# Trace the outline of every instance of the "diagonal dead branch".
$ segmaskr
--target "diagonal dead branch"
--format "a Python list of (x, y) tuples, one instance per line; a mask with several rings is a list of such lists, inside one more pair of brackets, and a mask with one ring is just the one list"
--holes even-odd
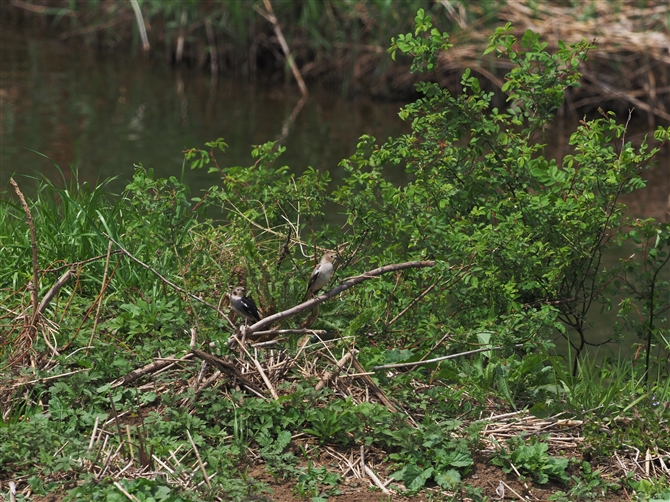
[(256, 11), (272, 24), (274, 30), (286, 58), (302, 94), (305, 98), (308, 94), (308, 91), (299, 69), (298, 68), (282, 32), (281, 27), (274, 13), (270, 0), (263, 0), (266, 10), (264, 12), (260, 7), (256, 6)]
[[(109, 268), (109, 264), (112, 250), (112, 243), (110, 240), (108, 243), (108, 248), (106, 257), (105, 266), (100, 292), (96, 300), (98, 303), (94, 320), (94, 322), (89, 341), (88, 346), (92, 346), (93, 340), (94, 339), (98, 324), (102, 305), (102, 301), (104, 293), (107, 287), (107, 277)], [(88, 349), (87, 350), (87, 356), (88, 354)]]
[(279, 320), (293, 316), (337, 296), (342, 292), (366, 280), (377, 277), (386, 273), (413, 268), (433, 267), (436, 263), (435, 261), (414, 261), (383, 266), (360, 275), (345, 279), (339, 285), (327, 292), (291, 308), (268, 317), (248, 327), (247, 332), (247, 337), (252, 338), (255, 332)]
[(280, 399), (274, 387), (267, 376), (260, 363), (257, 359), (250, 354), (246, 347), (246, 343), (242, 339), (241, 341), (234, 335), (232, 335), (231, 338), (237, 341), (239, 345), (245, 353), (251, 360), (255, 366), (259, 373), (263, 381), (266, 385), (270, 392), (272, 396), (275, 400)]
[(76, 269), (73, 265), (72, 267), (63, 274), (50, 289), (44, 296), (38, 307), (39, 314), (42, 314), (48, 305), (61, 288), (62, 288), (69, 279)]
[(199, 466), (202, 473), (205, 481), (207, 485), (211, 490), (212, 487), (207, 472), (201, 458), (198, 450), (196, 446), (188, 429), (185, 429), (190, 443), (193, 448), (195, 454), (198, 461)]
[(375, 371), (392, 368), (398, 368), (414, 366), (424, 365), (472, 354), (501, 349), (502, 347), (499, 346), (495, 347), (487, 347), (464, 352), (440, 357), (427, 360), (404, 363), (398, 363), (371, 367), (371, 370)]
[(359, 351), (353, 350), (346, 353), (336, 364), (336, 368), (329, 372), (325, 372), (320, 380), (315, 387), (315, 389), (317, 392), (323, 389), (329, 382), (333, 378), (337, 376), (342, 369), (355, 355)]
[(361, 379), (367, 386), (373, 390), (379, 400), (392, 412), (396, 412), (398, 411), (396, 407), (381, 389), (376, 384), (367, 373), (365, 369), (355, 357), (351, 360), (357, 372), (361, 374)]
[(124, 376), (112, 382), (110, 388), (114, 388), (119, 386), (128, 384), (146, 375), (168, 367), (168, 366), (190, 359), (193, 355), (192, 353), (188, 353), (179, 359), (171, 358), (158, 360), (144, 366), (136, 369)]
[(418, 296), (412, 300), (408, 306), (399, 313), (389, 322), (388, 321), (387, 328), (393, 324), (416, 304), (422, 299), (431, 291), (436, 287), (439, 282), (443, 277), (443, 275), (439, 275), (441, 276), (427, 288)]
[(219, 358), (213, 355), (197, 349), (193, 349), (192, 353), (201, 359), (205, 360), (233, 379), (237, 379), (241, 384), (253, 392), (262, 397), (262, 391), (253, 383), (249, 380), (239, 371), (235, 365)]

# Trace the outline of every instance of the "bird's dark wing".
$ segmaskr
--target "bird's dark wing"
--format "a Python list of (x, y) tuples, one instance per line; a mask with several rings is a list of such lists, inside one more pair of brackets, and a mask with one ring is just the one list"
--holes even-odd
[(303, 302), (311, 296), (314, 296), (315, 291), (312, 291), (312, 288), (315, 282), (320, 274), (320, 267), (318, 264), (313, 271), (309, 279), (306, 292), (303, 298)]
[(261, 321), (261, 318), (257, 308), (254, 302), (250, 298), (246, 297), (242, 297), (241, 301), (244, 309), (246, 313), (252, 317), (257, 321)]

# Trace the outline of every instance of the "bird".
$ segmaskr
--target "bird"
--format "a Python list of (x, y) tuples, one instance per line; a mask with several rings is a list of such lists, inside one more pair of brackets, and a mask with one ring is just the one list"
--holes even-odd
[(232, 310), (244, 318), (253, 322), (257, 322), (261, 320), (261, 317), (255, 304), (252, 299), (248, 298), (246, 295), (246, 288), (242, 286), (237, 286), (232, 292), (230, 297)]
[(320, 262), (314, 269), (309, 279), (306, 293), (303, 299), (304, 302), (310, 295), (313, 296), (329, 282), (333, 275), (334, 269), (333, 263), (337, 260), (337, 255), (333, 252), (326, 252), (322, 257)]

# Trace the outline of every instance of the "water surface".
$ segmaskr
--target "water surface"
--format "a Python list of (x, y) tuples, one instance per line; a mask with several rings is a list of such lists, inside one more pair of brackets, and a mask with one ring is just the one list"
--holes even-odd
[[(230, 147), (226, 154), (219, 156), (219, 165), (251, 165), (251, 146), (276, 139), (300, 98), (294, 87), (281, 82), (249, 84), (242, 79), (221, 77), (213, 83), (209, 75), (196, 71), (175, 71), (162, 63), (127, 57), (123, 54), (97, 55), (90, 49), (35, 38), (4, 28), (1, 32), (0, 76), (1, 121), (0, 186), (6, 186), (9, 175), (41, 173), (50, 177), (58, 175), (52, 163), (30, 150), (42, 153), (65, 170), (70, 166), (77, 167), (81, 179), (93, 181), (117, 175), (129, 180), (137, 163), (153, 168), (158, 176), (181, 175), (184, 148), (204, 147), (204, 142), (223, 137)], [(400, 134), (410, 128), (397, 117), (398, 103), (373, 102), (364, 98), (352, 99), (314, 89), (289, 131), (283, 162), (298, 173), (308, 166), (330, 171), (334, 178), (338, 177), (337, 162), (354, 153), (357, 140), (363, 133), (382, 138)], [(186, 174), (186, 181), (195, 191), (216, 182), (216, 177), (197, 170)]]

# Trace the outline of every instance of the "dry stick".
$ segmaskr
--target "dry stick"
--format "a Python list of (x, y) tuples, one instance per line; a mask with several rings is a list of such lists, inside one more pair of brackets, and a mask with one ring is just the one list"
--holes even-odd
[(114, 481), (113, 483), (121, 493), (122, 493), (130, 500), (134, 502), (139, 502), (139, 500), (133, 495), (126, 491), (122, 485), (117, 481)]
[(287, 43), (283, 35), (281, 28), (275, 15), (270, 0), (264, 0), (264, 3), (267, 13), (258, 7), (255, 7), (258, 13), (260, 14), (273, 25), (273, 28), (282, 48), (282, 49), (303, 96), (307, 96), (308, 94), (307, 88), (298, 69)]
[(83, 372), (90, 371), (90, 368), (84, 368), (82, 369), (73, 371), (61, 374), (48, 377), (40, 378), (26, 382), (22, 382), (14, 384), (9, 388), (14, 388), (39, 382), (42, 383), (47, 381), (64, 377)]
[[(108, 243), (108, 247), (103, 278), (99, 295), (97, 299), (98, 303), (96, 313), (94, 320), (94, 324), (92, 330), (91, 336), (89, 340), (88, 347), (92, 346), (93, 340), (94, 339), (101, 310), (103, 296), (107, 286), (107, 277), (111, 253), (112, 247), (112, 243), (110, 240)], [(89, 350), (87, 347), (86, 351), (86, 355), (88, 355)]]
[(150, 46), (147, 35), (146, 27), (143, 19), (142, 12), (137, 0), (130, 0), (136, 19), (142, 42), (143, 49), (145, 52), (149, 50)]
[(352, 471), (354, 477), (359, 477), (356, 471), (354, 466), (345, 456), (338, 452), (327, 446), (324, 446), (325, 451), (337, 459), (342, 461), (347, 467), (346, 471), (340, 467), (343, 471), (341, 475), (342, 477), (346, 477), (349, 471)]
[(524, 501), (528, 500), (524, 498), (506, 483), (505, 482), (501, 480), (500, 482), (519, 498), (519, 500), (526, 502)]
[(114, 477), (117, 479), (121, 477), (125, 471), (126, 471), (131, 467), (133, 466), (135, 460), (131, 459), (126, 466), (115, 474)]
[(377, 487), (379, 487), (385, 495), (391, 495), (391, 493), (386, 487), (380, 480), (374, 472), (369, 466), (365, 465), (364, 469), (368, 476), (370, 477)]
[(274, 387), (268, 378), (259, 361), (249, 353), (246, 347), (244, 342), (239, 340), (235, 335), (231, 335), (231, 338), (235, 339), (239, 345), (246, 354), (252, 361), (270, 392), (272, 396), (276, 401), (279, 397)]
[(398, 410), (395, 406), (385, 394), (366, 373), (366, 371), (356, 358), (354, 357), (352, 362), (357, 372), (362, 373), (361, 378), (367, 386), (371, 388), (381, 402), (392, 412), (396, 412)]
[(174, 475), (175, 473), (173, 469), (172, 469), (158, 458), (156, 455), (152, 454), (152, 457), (154, 461), (165, 469), (169, 474)]
[[(440, 282), (444, 275), (443, 273), (439, 278), (420, 295), (416, 298), (404, 309), (390, 321), (387, 325), (387, 327), (394, 323), (403, 315), (425, 296)], [(472, 255), (469, 263), (457, 276), (447, 287), (451, 287), (462, 279), (471, 266), (474, 259), (474, 255)]]
[[(307, 96), (303, 95), (296, 105), (292, 111), (291, 115), (283, 122), (281, 132), (277, 140), (277, 144), (283, 144), (288, 136), (289, 132), (291, 126), (295, 121), (302, 108), (307, 101)], [(287, 241), (290, 241), (290, 231), (289, 233)]]
[[(328, 330), (299, 329), (298, 329), (281, 329), (277, 330), (257, 331), (253, 333), (258, 336), (267, 335), (272, 335), (293, 334), (303, 334), (326, 335), (328, 332)], [(257, 347), (260, 344), (256, 344)]]
[(178, 286), (163, 276), (157, 271), (134, 256), (110, 236), (106, 234), (103, 234), (119, 248), (122, 253), (134, 261), (154, 274), (162, 281), (174, 289), (209, 307), (214, 310), (225, 319), (226, 319), (232, 328), (236, 330), (235, 326), (225, 313), (215, 306)]
[(119, 447), (122, 452), (122, 456), (124, 459), (126, 458), (124, 444), (124, 439), (122, 434), (118, 415), (116, 409), (113, 397), (110, 390), (108, 394), (112, 408), (114, 414), (116, 427), (118, 432), (120, 443)]
[(386, 273), (405, 269), (431, 267), (435, 265), (436, 261), (415, 261), (383, 266), (360, 275), (345, 279), (337, 286), (329, 291), (291, 308), (267, 317), (247, 328), (247, 337), (255, 336), (256, 331), (277, 321), (297, 314), (303, 311), (308, 310), (319, 304), (324, 302), (338, 295), (342, 292), (366, 280), (377, 277)]
[(99, 425), (99, 416), (96, 416), (94, 426), (89, 443), (89, 445), (87, 451), (91, 451), (92, 448), (95, 441), (95, 440), (97, 429)]
[(227, 375), (232, 379), (236, 379), (251, 391), (263, 398), (266, 399), (259, 388), (249, 380), (237, 369), (235, 365), (210, 354), (194, 348), (191, 353), (202, 359), (207, 361), (214, 366)]
[(48, 305), (58, 292), (64, 285), (69, 279), (76, 269), (73, 265), (71, 268), (62, 275), (44, 296), (38, 307), (38, 311), (41, 315)]
[(488, 347), (464, 352), (422, 361), (411, 362), (407, 363), (401, 363), (384, 365), (372, 367), (371, 370), (376, 371), (384, 369), (405, 367), (414, 366), (424, 365), (432, 363), (455, 358), (467, 355), (494, 350), (498, 350), (502, 348), (500, 345), (495, 347)]
[[(426, 353), (422, 356), (419, 362), (426, 360), (430, 354), (446, 340), (451, 334), (450, 332), (447, 332), (438, 342), (434, 344), (432, 348)], [(412, 368), (413, 372), (414, 368)]]
[(10, 481), (9, 484), (9, 492), (10, 502), (16, 502), (16, 484), (14, 481)]
[(191, 327), (190, 333), (191, 335), (190, 345), (189, 346), (191, 350), (195, 348), (196, 347), (197, 331), (195, 327)]
[(140, 368), (135, 369), (123, 377), (117, 379), (111, 383), (110, 388), (113, 388), (130, 383), (138, 379), (147, 374), (152, 373), (176, 363), (187, 360), (192, 357), (193, 353), (188, 353), (181, 358), (177, 359), (172, 358), (168, 359), (162, 359), (148, 364)]
[[(76, 267), (90, 263), (107, 257), (107, 254), (101, 255), (84, 260), (76, 262), (69, 263), (57, 267), (41, 270), (38, 272), (55, 272), (65, 268)], [(119, 254), (123, 254), (122, 250), (114, 250), (109, 254), (114, 255)]]
[(134, 454), (130, 425), (126, 423), (126, 435), (128, 442), (130, 458), (130, 459), (131, 464), (134, 460)]
[(184, 26), (186, 22), (186, 18), (187, 12), (185, 8), (182, 8), (180, 18), (179, 30), (178, 35), (175, 53), (175, 61), (177, 64), (181, 63), (182, 58), (183, 54), (184, 42)]
[(204, 477), (206, 483), (211, 490), (212, 487), (209, 478), (202, 461), (197, 448), (192, 438), (188, 429), (186, 431), (189, 440), (193, 448), (200, 467), (200, 469)]
[(123, 445), (123, 443), (121, 443), (117, 448), (116, 450), (112, 452), (111, 449), (109, 452), (107, 457), (106, 457), (104, 466), (103, 470), (98, 474), (101, 479), (109, 467), (110, 464), (113, 458), (118, 454), (120, 450)]
[(325, 372), (323, 376), (320, 380), (315, 387), (315, 391), (319, 391), (323, 389), (326, 384), (333, 378), (338, 375), (341, 370), (347, 363), (358, 351), (357, 350), (353, 350), (346, 353), (336, 364), (336, 368), (331, 372)]
[(215, 40), (211, 22), (208, 17), (205, 22), (206, 33), (209, 45), (210, 53), (210, 69), (213, 79), (214, 84), (218, 75), (218, 58), (216, 46), (216, 40)]
[(30, 324), (34, 329), (37, 318), (39, 314), (38, 307), (38, 259), (36, 237), (34, 222), (28, 205), (18, 185), (12, 177), (10, 177), (10, 182), (20, 200), (27, 217), (30, 231), (32, 253), (33, 277), (31, 294), (33, 307), (33, 312)]

